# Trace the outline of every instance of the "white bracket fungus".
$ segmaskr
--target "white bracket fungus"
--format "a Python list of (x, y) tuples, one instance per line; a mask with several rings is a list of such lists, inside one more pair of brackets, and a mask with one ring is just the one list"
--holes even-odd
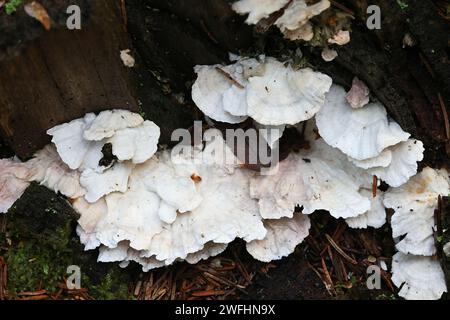
[(309, 41), (313, 38), (314, 34), (312, 26), (309, 20), (326, 10), (330, 7), (330, 0), (321, 0), (314, 4), (309, 4), (304, 0), (240, 0), (232, 4), (232, 9), (239, 14), (243, 15), (248, 14), (246, 21), (248, 25), (257, 24), (262, 20), (267, 18), (283, 9), (279, 18), (275, 21), (275, 25), (277, 26), (287, 39), (294, 40), (300, 40)]
[(443, 293), (448, 291), (447, 290), (444, 273), (438, 260), (436, 260), (431, 257), (409, 255), (399, 252), (394, 255), (392, 265), (392, 282), (398, 287), (402, 286), (398, 294), (402, 297), (409, 300), (435, 300), (440, 299)]
[(370, 200), (359, 193), (360, 188), (371, 180), (368, 175), (364, 175), (363, 171), (352, 165), (340, 151), (325, 144), (322, 139), (309, 139), (311, 146), (309, 150), (304, 150), (297, 154), (291, 154), (285, 159), (279, 163), (275, 174), (252, 177), (250, 184), (251, 197), (258, 199), (261, 216), (265, 219), (278, 219), (284, 217), (292, 217), (296, 206), (303, 207), (303, 213), (308, 214), (320, 209), (327, 210), (336, 218), (348, 218), (358, 216), (370, 210)]
[(423, 155), (424, 149), (423, 144), (421, 141), (413, 139), (409, 139), (385, 150), (391, 151), (391, 162), (385, 167), (382, 166), (370, 168), (367, 171), (383, 180), (392, 187), (398, 187), (405, 183), (413, 176), (417, 173), (418, 166), (417, 162), (423, 161)]
[(29, 182), (17, 178), (15, 174), (19, 168), (20, 163), (12, 159), (0, 159), (0, 213), (6, 213), (10, 208), (21, 196), (29, 185)]
[(80, 185), (80, 176), (79, 172), (71, 170), (66, 164), (62, 162), (54, 146), (50, 145), (37, 152), (34, 157), (25, 163), (22, 164), (22, 170), (17, 170), (16, 175), (17, 177), (26, 181), (35, 181), (58, 193), (59, 192), (68, 198), (75, 199), (84, 196), (87, 191)]
[(435, 226), (434, 215), (434, 211), (437, 207), (437, 200), (439, 195), (449, 195), (450, 189), (447, 176), (440, 172), (427, 167), (421, 172), (412, 178), (405, 184), (398, 188), (389, 189), (385, 194), (384, 205), (395, 210), (391, 220), (392, 230), (394, 238), (404, 236), (402, 240), (396, 244), (396, 248), (403, 253), (408, 254), (431, 256), (436, 252), (433, 235), (433, 231)]
[(346, 219), (346, 223), (352, 228), (359, 229), (369, 228), (367, 227), (379, 228), (383, 226), (386, 222), (386, 210), (383, 204), (384, 193), (379, 190), (374, 198), (372, 192), (373, 191), (365, 189), (361, 189), (360, 194), (367, 198), (371, 201), (370, 209), (366, 212), (358, 216), (351, 218)]
[(326, 98), (326, 102), (315, 118), (320, 134), (327, 143), (331, 146), (339, 149), (349, 156), (357, 160), (364, 160), (378, 156), (386, 148), (408, 139), (410, 135), (402, 130), (398, 124), (388, 119), (385, 108), (380, 103), (371, 103), (360, 109), (353, 109), (346, 100), (346, 95), (345, 90), (341, 87), (334, 85), (331, 89)]
[(265, 67), (265, 71), (264, 75), (249, 78), (249, 83), (247, 89), (247, 93), (248, 115), (260, 124), (269, 125), (282, 125), (287, 124), (294, 125), (302, 121), (310, 119), (318, 112), (325, 102), (325, 95), (331, 87), (332, 81), (330, 77), (319, 72), (315, 72), (309, 68), (294, 70), (290, 65), (286, 66), (282, 63), (273, 59), (268, 58)]
[(264, 262), (269, 262), (273, 260), (278, 260), (293, 253), (297, 245), (299, 244), (309, 235), (310, 223), (309, 217), (305, 215), (296, 213), (292, 218), (283, 218), (276, 220), (265, 220), (264, 224), (267, 230), (267, 234), (264, 239), (248, 242), (246, 246), (247, 250), (254, 258)]
[(199, 76), (192, 87), (192, 97), (197, 106), (209, 117), (217, 121), (232, 123), (242, 122), (249, 116), (262, 125), (272, 126), (293, 125), (311, 118), (319, 111), (325, 101), (325, 95), (328, 91), (332, 83), (331, 77), (307, 68), (298, 70), (294, 70), (291, 65), (286, 65), (272, 58), (268, 57), (259, 63), (256, 59), (242, 59), (230, 66), (196, 66), (195, 70)]
[(328, 43), (331, 44), (336, 44), (340, 46), (342, 46), (349, 43), (351, 39), (350, 38), (350, 32), (345, 30), (340, 30), (334, 35), (329, 40), (328, 38)]
[(287, 38), (291, 40), (300, 40), (309, 41), (313, 38), (314, 34), (312, 26), (309, 21), (310, 19), (326, 10), (330, 7), (330, 1), (326, 0), (321, 0), (313, 5), (308, 5), (305, 0), (293, 0), (289, 6), (285, 10), (281, 17), (276, 20), (275, 24), (285, 36)]
[[(110, 110), (101, 112), (97, 115), (90, 113), (83, 118), (74, 120), (68, 123), (57, 126), (48, 130), (47, 133), (52, 136), (52, 141), (55, 145), (61, 158), (70, 168), (81, 172), (80, 183), (86, 190), (86, 199), (91, 202), (95, 202), (106, 194), (116, 191), (124, 192), (127, 187), (128, 180), (133, 164), (145, 162), (155, 154), (160, 134), (160, 128), (151, 121), (145, 120), (138, 114), (125, 110)], [(104, 156), (103, 149), (107, 144), (111, 144), (110, 164), (100, 163)]]
[(323, 49), (321, 53), (321, 56), (324, 61), (329, 62), (333, 61), (338, 55), (337, 51), (327, 47)]
[(248, 14), (246, 21), (247, 24), (257, 24), (261, 20), (269, 17), (273, 13), (278, 11), (288, 4), (290, 0), (241, 0), (233, 3), (232, 9), (236, 12), (242, 15)]

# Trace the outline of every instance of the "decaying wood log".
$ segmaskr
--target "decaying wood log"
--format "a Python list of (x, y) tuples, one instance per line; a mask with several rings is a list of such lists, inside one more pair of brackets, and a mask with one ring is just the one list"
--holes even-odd
[[(449, 143), (448, 109), (450, 105), (448, 45), (448, 22), (439, 16), (431, 0), (417, 1), (404, 1), (408, 7), (401, 9), (395, 0), (343, 0), (337, 1), (355, 13), (355, 19), (352, 24), (352, 41), (348, 45), (336, 48), (340, 56), (332, 63), (325, 63), (320, 57), (320, 49), (314, 48), (309, 49), (301, 43), (285, 41), (275, 27), (260, 35), (244, 23), (245, 17), (239, 16), (230, 9), (230, 0), (134, 0), (110, 2), (103, 0), (89, 8), (89, 21), (82, 31), (75, 32), (62, 29), (50, 32), (28, 46), (18, 57), (0, 62), (0, 132), (18, 155), (27, 157), (48, 141), (44, 131), (52, 125), (81, 116), (85, 112), (117, 107), (143, 111), (148, 118), (156, 122), (162, 129), (162, 143), (169, 144), (172, 129), (192, 126), (192, 120), (203, 118), (190, 97), (190, 87), (195, 78), (193, 67), (197, 64), (228, 63), (228, 52), (258, 54), (263, 53), (280, 58), (285, 57), (287, 50), (291, 52), (300, 47), (314, 67), (329, 74), (338, 83), (348, 87), (354, 75), (366, 82), (374, 96), (385, 105), (389, 113), (404, 129), (423, 141), (431, 152), (426, 154), (430, 163), (436, 160), (448, 161), (445, 145)], [(368, 30), (366, 24), (368, 3), (381, 6), (382, 18), (382, 30)], [(136, 66), (130, 70), (124, 67), (119, 59), (119, 50), (129, 48), (136, 59)], [(414, 47), (403, 47), (403, 37), (408, 33), (417, 41)], [(109, 9), (97, 11), (103, 5)]]
[[(423, 140), (427, 148), (426, 162), (448, 164), (448, 114), (450, 110), (450, 93), (448, 89), (450, 85), (450, 61), (448, 57), (448, 36), (450, 32), (449, 23), (439, 16), (432, 1), (404, 1), (406, 8), (401, 9), (396, 1), (382, 0), (367, 1), (359, 0), (350, 0), (345, 3), (356, 12), (356, 19), (352, 26), (352, 40), (348, 45), (337, 48), (339, 57), (331, 64), (317, 61), (319, 68), (327, 72), (338, 82), (349, 86), (354, 75), (366, 82), (374, 96), (385, 105), (390, 115), (407, 131), (412, 133), (417, 138)], [(381, 30), (367, 30), (366, 23), (367, 16), (366, 11), (368, 4), (380, 5), (382, 16)], [(403, 37), (408, 34), (416, 41), (413, 47), (403, 46)]]
[(82, 30), (70, 30), (63, 28), (52, 30), (26, 46), (18, 56), (0, 61), (0, 130), (6, 141), (10, 144), (18, 156), (27, 158), (50, 141), (45, 131), (53, 126), (82, 116), (86, 113), (115, 108), (129, 109), (137, 111), (138, 107), (130, 86), (130, 73), (120, 60), (120, 51), (129, 47), (128, 36), (120, 23), (117, 6), (109, 1), (96, 1), (91, 3), (90, 19), (82, 23)]
[(133, 45), (136, 49), (137, 66), (135, 70), (138, 76), (138, 96), (147, 117), (160, 125), (162, 131), (160, 142), (166, 144), (172, 144), (170, 137), (173, 129), (191, 127), (194, 119), (199, 119), (203, 118), (200, 111), (194, 105), (190, 96), (190, 85), (195, 78), (193, 67), (198, 64), (213, 64), (227, 62), (229, 51), (236, 52), (240, 48), (249, 46), (252, 42), (252, 29), (243, 23), (244, 18), (235, 15), (226, 0), (187, 0), (171, 1), (149, 0), (128, 0), (126, 4), (127, 15), (128, 19), (127, 26), (133, 41)]
[[(1, 32), (0, 43), (0, 60), (20, 54), (21, 50), (26, 43), (44, 34), (45, 30), (37, 20), (30, 18), (21, 5), (15, 13), (10, 15), (6, 14), (3, 7), (0, 11), (0, 28)], [(46, 10), (52, 21), (52, 28), (65, 26), (68, 15), (66, 13), (68, 5), (78, 5), (81, 10), (81, 15), (82, 21), (86, 19), (89, 11), (89, 0), (40, 0), (39, 2)]]

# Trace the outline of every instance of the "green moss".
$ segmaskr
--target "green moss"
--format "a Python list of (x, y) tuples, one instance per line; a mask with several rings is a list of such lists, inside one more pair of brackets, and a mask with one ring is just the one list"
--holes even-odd
[(16, 11), (17, 11), (18, 7), (21, 5), (22, 1), (23, 0), (11, 0), (7, 2), (4, 7), (5, 9), (6, 14), (10, 15)]
[(399, 6), (402, 9), (400, 10), (404, 10), (407, 9), (409, 5), (403, 0), (398, 0), (396, 1)]
[(396, 298), (395, 294), (390, 293), (392, 294), (383, 293), (383, 294), (378, 295), (376, 298), (376, 300), (396, 300)]
[(98, 284), (90, 286), (89, 291), (91, 295), (100, 300), (126, 300), (135, 299), (132, 293), (129, 289), (127, 278), (123, 276), (123, 271), (116, 268), (111, 268), (103, 277)]
[(49, 293), (56, 293), (69, 275), (67, 271), (68, 266), (75, 265), (80, 267), (81, 275), (81, 287), (88, 289), (89, 294), (96, 299), (104, 300), (121, 299), (133, 299), (132, 294), (129, 289), (129, 284), (133, 282), (133, 277), (138, 274), (137, 269), (122, 269), (116, 264), (97, 263), (98, 250), (85, 252), (75, 232), (77, 216), (68, 202), (63, 198), (43, 187), (32, 184), (10, 210), (7, 215), (7, 233), (0, 236), (0, 243), (7, 245), (6, 238), (11, 239), (11, 243), (4, 255), (8, 265), (8, 295), (13, 298), (17, 293), (24, 291), (34, 291), (45, 288)]
[(57, 251), (45, 246), (41, 246), (37, 243), (30, 241), (21, 242), (10, 248), (6, 255), (6, 259), (9, 271), (8, 284), (8, 293), (13, 296), (18, 293), (24, 291), (34, 291), (45, 288), (49, 292), (56, 292), (59, 284), (63, 283), (67, 266), (71, 264), (69, 262), (71, 257), (70, 253)]

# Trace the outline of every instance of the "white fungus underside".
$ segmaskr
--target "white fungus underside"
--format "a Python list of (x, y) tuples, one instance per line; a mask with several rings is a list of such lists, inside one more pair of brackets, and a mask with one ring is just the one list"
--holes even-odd
[(388, 120), (387, 114), (385, 108), (380, 104), (376, 103), (372, 103), (360, 109), (352, 109), (345, 99), (345, 90), (341, 87), (333, 85), (328, 94), (324, 106), (318, 113), (316, 117), (316, 121), (319, 132), (322, 137), (330, 146), (338, 148), (347, 155), (357, 160), (364, 160), (378, 156), (382, 151), (388, 147), (407, 140), (410, 135), (402, 130), (398, 124)]
[(402, 297), (409, 300), (435, 300), (440, 299), (443, 293), (447, 291), (444, 274), (439, 261), (429, 257), (413, 256), (399, 252), (394, 255), (392, 265), (392, 282), (398, 287), (402, 286), (402, 287), (398, 294)]
[(297, 245), (301, 243), (309, 234), (310, 225), (310, 221), (308, 216), (301, 214), (296, 214), (291, 218), (283, 218), (276, 220), (266, 220), (264, 224), (267, 230), (267, 235), (261, 240), (255, 240), (247, 243), (246, 247), (248, 252), (256, 259), (265, 262), (269, 262), (273, 260), (278, 260), (293, 253)]
[(433, 235), (434, 221), (434, 211), (437, 206), (437, 200), (439, 195), (448, 195), (450, 190), (447, 178), (439, 172), (427, 167), (420, 173), (413, 177), (405, 184), (398, 188), (391, 188), (385, 193), (384, 204), (387, 208), (391, 208), (395, 210), (391, 220), (392, 229), (394, 238), (405, 236), (396, 246), (398, 250), (406, 254), (424, 255), (428, 256), (433, 255), (436, 251)]

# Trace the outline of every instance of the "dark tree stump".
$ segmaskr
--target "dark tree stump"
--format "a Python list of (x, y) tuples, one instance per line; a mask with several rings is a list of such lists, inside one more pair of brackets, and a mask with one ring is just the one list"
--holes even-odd
[(130, 85), (131, 73), (120, 60), (120, 50), (130, 48), (129, 38), (121, 22), (117, 2), (105, 1), (96, 1), (91, 3), (89, 20), (82, 22), (82, 30), (73, 31), (63, 28), (52, 30), (30, 43), (17, 56), (0, 61), (0, 131), (6, 142), (9, 143), (18, 156), (27, 158), (50, 141), (45, 131), (55, 125), (83, 116), (86, 113), (115, 108), (138, 110), (136, 99), (132, 92), (134, 88)]

